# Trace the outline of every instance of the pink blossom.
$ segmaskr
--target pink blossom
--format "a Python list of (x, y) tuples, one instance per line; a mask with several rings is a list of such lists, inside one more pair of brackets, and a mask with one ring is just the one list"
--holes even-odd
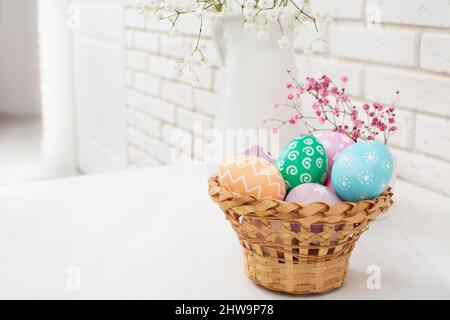
[(377, 124), (377, 128), (382, 132), (386, 131), (387, 127), (387, 126), (380, 122)]
[(358, 132), (354, 131), (353, 133), (352, 131), (351, 137), (352, 139), (356, 141), (356, 140), (360, 138), (360, 134)]
[(383, 110), (383, 106), (379, 103), (375, 102), (373, 105), (374, 107), (377, 111), (381, 111)]
[(322, 78), (322, 84), (323, 88), (328, 88), (331, 81), (329, 77), (325, 75), (323, 75)]
[(274, 104), (273, 107), (274, 109), (278, 108), (278, 104)]
[(323, 98), (324, 97), (328, 96), (328, 90), (324, 88), (323, 87), (320, 91), (319, 89), (319, 96), (320, 94)]
[(332, 110), (332, 112), (335, 116), (339, 116), (341, 110), (340, 109), (337, 105), (336, 108), (335, 106)]
[(358, 128), (362, 127), (362, 126), (364, 123), (362, 120), (358, 119), (357, 119), (353, 122), (355, 127)]
[(313, 88), (315, 91), (319, 91), (322, 87), (320, 83), (316, 81), (315, 83), (314, 81)]
[[(352, 103), (346, 92), (345, 86), (338, 87), (326, 74), (319, 78), (308, 77), (303, 85), (297, 85), (297, 81), (291, 73), (290, 76), (294, 81), (286, 83), (287, 90), (293, 89), (286, 98), (294, 102), (288, 106), (295, 109), (300, 114), (296, 114), (286, 120), (281, 120), (275, 119), (275, 121), (282, 121), (283, 125), (297, 125), (301, 118), (306, 125), (309, 132), (316, 130), (313, 126), (308, 125), (308, 117), (302, 118), (300, 100), (303, 94), (309, 95), (313, 100), (311, 105), (319, 124), (323, 124), (328, 121), (332, 126), (331, 130), (342, 133), (347, 135), (356, 141), (359, 139), (372, 140), (376, 138), (380, 133), (384, 132), (385, 143), (389, 136), (386, 131), (392, 132), (397, 130), (395, 123), (395, 111), (394, 104), (385, 107), (381, 103), (375, 102), (371, 105), (366, 103), (361, 106), (368, 118), (367, 122), (363, 121), (360, 117), (358, 110)], [(352, 122), (350, 127), (342, 123), (346, 117), (339, 118), (341, 114), (349, 115)], [(343, 84), (348, 83), (348, 79), (345, 75), (341, 80)], [(328, 95), (334, 95), (334, 99), (328, 99)], [(275, 109), (279, 105), (274, 105)], [(278, 127), (274, 132), (278, 132)]]
[(305, 86), (306, 91), (308, 91), (308, 92), (314, 89), (317, 85), (317, 81), (313, 78), (307, 78), (306, 88)]

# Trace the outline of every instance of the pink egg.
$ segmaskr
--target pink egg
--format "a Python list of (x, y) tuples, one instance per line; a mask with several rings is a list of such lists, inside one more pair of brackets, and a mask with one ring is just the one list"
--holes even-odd
[(331, 131), (327, 131), (325, 132), (317, 132), (313, 134), (323, 145), (326, 151), (328, 162), (327, 181), (326, 179), (325, 186), (331, 177), (331, 173), (335, 160), (339, 154), (351, 145), (356, 143), (345, 134)]
[(341, 202), (340, 198), (331, 190), (323, 185), (317, 184), (308, 184), (302, 184), (296, 187), (290, 191), (286, 198), (285, 202), (298, 202), (306, 205), (311, 203), (318, 202), (322, 202), (327, 204), (331, 206)]
[(254, 145), (241, 152), (240, 155), (252, 155), (257, 157), (262, 158), (268, 161), (273, 164), (275, 164), (275, 161), (270, 152), (266, 151), (263, 147), (256, 145)]

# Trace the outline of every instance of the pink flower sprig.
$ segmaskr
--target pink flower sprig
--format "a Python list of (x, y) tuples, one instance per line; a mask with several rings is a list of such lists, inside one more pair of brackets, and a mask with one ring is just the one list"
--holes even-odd
[[(295, 125), (299, 124), (304, 126), (308, 133), (316, 131), (327, 130), (311, 126), (310, 120), (316, 119), (320, 125), (327, 123), (331, 125), (333, 131), (340, 132), (345, 134), (355, 141), (360, 140), (373, 140), (382, 135), (385, 143), (387, 143), (392, 133), (397, 130), (396, 123), (395, 103), (399, 94), (398, 90), (396, 93), (396, 98), (392, 104), (388, 106), (383, 105), (377, 102), (370, 104), (366, 103), (362, 107), (358, 108), (354, 106), (346, 92), (345, 86), (348, 81), (347, 77), (341, 77), (341, 86), (336, 85), (328, 76), (324, 75), (319, 79), (311, 77), (307, 77), (304, 84), (299, 83), (293, 75), (288, 71), (291, 77), (291, 81), (285, 85), (288, 91), (286, 103), (273, 105), (275, 108), (282, 107), (292, 108), (294, 114), (288, 119), (268, 119), (267, 122), (278, 123), (273, 129), (275, 132), (287, 125)], [(310, 117), (305, 116), (302, 107), (302, 100), (305, 95), (310, 95), (313, 99), (311, 106), (314, 116)]]

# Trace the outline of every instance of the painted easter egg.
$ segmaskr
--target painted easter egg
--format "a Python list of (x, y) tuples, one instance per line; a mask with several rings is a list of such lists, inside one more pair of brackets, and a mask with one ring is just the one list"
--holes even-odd
[(305, 183), (307, 184), (302, 184), (292, 189), (287, 196), (285, 202), (298, 202), (304, 204), (308, 204), (316, 202), (322, 202), (327, 204), (331, 206), (341, 202), (338, 196), (331, 190), (325, 186), (320, 184), (310, 183)]
[(343, 151), (348, 147), (356, 143), (346, 135), (342, 133), (330, 131), (328, 132), (317, 132), (313, 135), (321, 142), (325, 149), (327, 155), (328, 163), (327, 180), (325, 184), (330, 181), (331, 177), (331, 171), (335, 161), (339, 154)]
[(348, 201), (355, 202), (363, 200), (372, 199), (382, 194), (386, 189), (391, 179), (393, 168), (393, 160), (391, 154), (385, 145), (377, 141), (360, 141), (344, 150), (336, 159), (333, 168), (331, 181), (337, 195), (343, 200)]
[(232, 192), (247, 196), (251, 196), (257, 199), (272, 199), (283, 200), (286, 194), (286, 190), (283, 178), (279, 171), (269, 162), (261, 158), (249, 155), (239, 155), (221, 165), (219, 172), (219, 181), (221, 186)]
[(257, 157), (262, 158), (268, 161), (272, 164), (275, 164), (275, 160), (272, 156), (270, 152), (266, 151), (266, 149), (258, 145), (254, 145), (246, 149), (242, 152), (239, 154), (244, 155), (252, 155)]
[(277, 169), (280, 171), (285, 180), (288, 191), (289, 191), (301, 184), (308, 183), (324, 183), (327, 175), (327, 157), (323, 145), (311, 134), (295, 139), (290, 142), (281, 153), (276, 162)]

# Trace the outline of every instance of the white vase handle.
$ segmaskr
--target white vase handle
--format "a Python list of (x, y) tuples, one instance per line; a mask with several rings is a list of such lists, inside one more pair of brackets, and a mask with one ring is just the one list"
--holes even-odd
[(214, 42), (222, 67), (224, 67), (226, 62), (226, 46), (224, 36), (223, 25), (223, 21), (222, 19), (218, 19), (214, 24), (213, 29), (213, 34)]

